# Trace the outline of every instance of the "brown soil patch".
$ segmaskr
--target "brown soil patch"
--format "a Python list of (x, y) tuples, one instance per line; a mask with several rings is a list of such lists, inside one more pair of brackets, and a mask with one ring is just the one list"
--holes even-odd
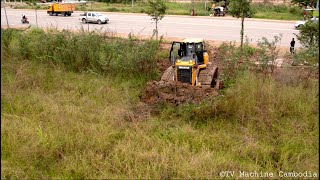
[(157, 81), (151, 81), (147, 83), (146, 87), (143, 92), (142, 92), (140, 97), (141, 101), (150, 105), (154, 105), (159, 103), (166, 102), (172, 104), (178, 105), (178, 104), (191, 102), (192, 103), (197, 103), (201, 101), (205, 98), (218, 95), (218, 93), (214, 88), (204, 87), (196, 87), (186, 83), (177, 82)]

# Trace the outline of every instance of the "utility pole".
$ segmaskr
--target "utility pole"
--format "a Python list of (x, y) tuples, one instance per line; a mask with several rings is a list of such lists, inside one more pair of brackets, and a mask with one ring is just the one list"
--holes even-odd
[(4, 2), (4, 10), (6, 18), (7, 24), (8, 29), (9, 28), (8, 17), (7, 18), (6, 7), (6, 0)]
[(207, 9), (206, 6), (206, 1), (208, 0), (205, 0), (205, 11)]
[(132, 9), (133, 7), (133, 1), (135, 0), (132, 0)]
[(195, 10), (195, 0), (193, 0), (193, 10)]
[(317, 0), (316, 11), (316, 15), (320, 16), (319, 15), (319, 0)]

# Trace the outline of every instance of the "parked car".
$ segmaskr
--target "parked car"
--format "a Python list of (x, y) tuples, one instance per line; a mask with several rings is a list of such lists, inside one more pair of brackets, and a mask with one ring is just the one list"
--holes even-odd
[(107, 16), (97, 12), (87, 12), (83, 14), (80, 14), (79, 21), (80, 19), (83, 23), (87, 23), (89, 22), (101, 24), (104, 23), (108, 23), (109, 21), (108, 17)]
[(315, 21), (313, 20), (319, 21), (319, 18), (314, 18), (314, 17), (306, 21), (304, 20), (297, 21), (294, 26), (297, 30), (299, 28), (303, 26), (304, 26), (307, 21)]

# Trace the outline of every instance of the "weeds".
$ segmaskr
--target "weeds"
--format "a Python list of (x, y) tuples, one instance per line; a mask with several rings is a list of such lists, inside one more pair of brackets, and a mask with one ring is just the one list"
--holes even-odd
[(9, 43), (15, 41), (17, 49), (13, 55), (21, 58), (39, 62), (46, 62), (63, 65), (68, 69), (76, 72), (91, 71), (104, 75), (109, 75), (138, 76), (144, 75), (153, 78), (157, 76), (156, 61), (156, 52), (159, 47), (159, 42), (150, 40), (151, 41), (141, 41), (129, 39), (129, 41), (117, 40), (111, 37), (98, 35), (98, 32), (94, 32), (87, 34), (83, 32), (79, 34), (71, 34), (68, 30), (58, 34), (57, 31), (50, 31), (47, 33), (39, 29), (33, 29), (29, 31), (17, 33), (17, 34), (14, 40), (10, 29), (2, 30), (3, 37), (2, 40), (5, 46), (6, 52), (14, 49), (8, 49)]
[[(152, 41), (140, 41), (133, 37), (126, 39), (118, 39), (106, 36), (99, 36), (95, 33), (87, 34), (54, 31), (46, 33), (40, 30), (17, 32), (11, 39), (5, 35), (0, 38), (9, 43), (3, 54), (9, 50), (13, 52), (1, 58), (1, 178), (14, 179), (47, 178), (70, 179), (108, 178), (117, 179), (149, 179), (172, 178), (186, 179), (195, 178), (218, 179), (220, 171), (226, 170), (251, 172), (256, 171), (268, 172), (287, 171), (315, 172), (319, 169), (318, 160), (319, 141), (318, 104), (318, 82), (310, 79), (308, 87), (303, 87), (304, 83), (298, 83), (295, 87), (274, 81), (273, 76), (267, 75), (264, 81), (256, 74), (251, 73), (235, 63), (233, 67), (237, 67), (237, 72), (234, 76), (234, 83), (221, 95), (205, 101), (200, 104), (187, 104), (175, 107), (165, 104), (156, 109), (157, 113), (141, 121), (128, 121), (139, 101), (138, 95), (147, 78), (151, 78), (149, 73), (154, 73), (156, 57), (164, 57), (165, 53), (156, 53), (160, 42)], [(240, 52), (233, 43), (220, 45), (221, 57), (234, 56), (229, 58), (234, 61), (250, 59), (257, 51), (248, 46), (242, 55), (235, 55)], [(9, 33), (2, 30), (2, 35)], [(285, 79), (290, 77), (284, 76), (280, 79)]]
[(274, 40), (270, 42), (269, 41), (269, 40), (264, 37), (261, 39), (263, 40), (258, 42), (259, 52), (260, 55), (257, 57), (257, 61), (263, 63), (261, 64), (262, 70), (266, 73), (267, 73), (269, 66), (272, 74), (277, 65), (275, 64), (275, 60), (277, 59), (279, 51), (279, 49), (277, 49), (277, 43), (281, 41), (282, 35), (281, 33), (280, 36), (274, 36)]

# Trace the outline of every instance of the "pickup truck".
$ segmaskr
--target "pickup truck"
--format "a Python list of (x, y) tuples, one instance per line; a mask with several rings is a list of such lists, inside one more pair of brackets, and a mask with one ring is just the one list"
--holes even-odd
[(86, 23), (91, 22), (100, 24), (104, 23), (108, 23), (109, 20), (107, 16), (97, 12), (87, 12), (83, 14), (80, 14), (79, 19), (80, 20), (84, 23)]
[(317, 18), (313, 17), (308, 20), (301, 20), (296, 22), (294, 26), (297, 30), (298, 29), (303, 26), (304, 26), (307, 21), (312, 21), (310, 22), (319, 21), (319, 20), (318, 16)]

